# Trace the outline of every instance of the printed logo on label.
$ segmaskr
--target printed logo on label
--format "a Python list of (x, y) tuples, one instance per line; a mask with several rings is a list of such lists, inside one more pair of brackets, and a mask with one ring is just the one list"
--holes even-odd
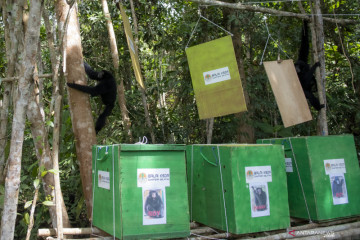
[(272, 175), (271, 166), (255, 166), (251, 167), (245, 167), (246, 179), (246, 183), (257, 182), (272, 182)]
[(337, 174), (346, 173), (346, 168), (344, 159), (332, 159), (328, 160), (324, 160), (324, 164), (325, 172), (327, 175), (332, 174)]
[(108, 189), (109, 191), (110, 187), (110, 173), (108, 172), (102, 171), (98, 171), (98, 187), (101, 188)]
[(160, 186), (170, 186), (170, 172), (169, 168), (160, 168), (156, 169), (137, 169), (137, 186), (139, 187)]
[(249, 180), (253, 178), (253, 172), (250, 170), (248, 170), (246, 174), (247, 179), (249, 179)]
[(138, 176), (138, 182), (139, 182), (143, 183), (147, 181), (147, 174), (145, 173), (140, 173)]
[(326, 163), (325, 166), (325, 167), (327, 171), (331, 170), (331, 164), (330, 163)]
[(228, 67), (224, 67), (224, 68), (217, 69), (206, 72), (203, 72), (204, 82), (205, 80), (205, 85), (211, 84), (224, 81), (229, 80), (231, 79), (230, 72)]

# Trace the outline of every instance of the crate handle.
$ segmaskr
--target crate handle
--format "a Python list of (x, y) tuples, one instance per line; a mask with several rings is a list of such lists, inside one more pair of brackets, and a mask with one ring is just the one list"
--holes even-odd
[[(107, 158), (108, 158), (109, 155), (108, 150), (108, 146), (106, 146), (106, 150), (105, 155), (101, 157), (96, 159), (98, 161), (103, 161)], [(101, 149), (101, 147), (97, 149), (98, 153)]]
[[(285, 139), (283, 139), (281, 143), (282, 146), (283, 144), (284, 148), (284, 152), (285, 151), (291, 150), (291, 148), (289, 140)], [(287, 147), (289, 148), (285, 147), (285, 144), (288, 143), (289, 147)]]
[(214, 152), (215, 147), (212, 147), (213, 153), (216, 160), (216, 163), (214, 163), (208, 160), (206, 156), (202, 153), (202, 148), (204, 147), (200, 147), (200, 154), (204, 159), (205, 161), (212, 165), (216, 167), (218, 166), (218, 160), (215, 154), (215, 150)]

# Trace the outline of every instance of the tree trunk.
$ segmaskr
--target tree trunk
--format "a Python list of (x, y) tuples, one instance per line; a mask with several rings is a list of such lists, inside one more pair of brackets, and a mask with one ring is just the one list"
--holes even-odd
[[(234, 48), (238, 67), (243, 89), (246, 103), (248, 109), (251, 109), (250, 100), (249, 95), (247, 91), (247, 86), (246, 75), (244, 66), (243, 51), (243, 46), (242, 33), (241, 29), (238, 24), (234, 23), (230, 27), (230, 32), (234, 33), (233, 40)], [(251, 114), (248, 112), (244, 112), (242, 113), (236, 113), (235, 115), (239, 120), (239, 124), (237, 130), (237, 143), (255, 143), (255, 131), (253, 126), (249, 124), (251, 118)], [(226, 17), (230, 16), (235, 10), (231, 9), (224, 9), (223, 12)]]
[[(74, 89), (68, 88), (70, 109), (73, 128), (75, 137), (76, 151), (80, 166), (80, 172), (83, 191), (87, 208), (88, 219), (91, 219), (92, 201), (92, 153), (91, 151), (92, 145), (96, 144), (96, 138), (90, 103), (89, 99), (89, 95), (78, 91)], [(66, 56), (64, 59), (66, 70), (65, 74), (67, 82), (74, 82), (78, 84), (87, 85), (83, 63), (81, 40), (76, 8), (74, 6), (70, 12), (70, 16), (65, 36), (66, 38), (64, 45), (65, 49), (64, 50)], [(60, 0), (56, 2), (56, 8), (57, 16), (60, 22), (64, 22), (64, 18), (68, 15), (69, 7), (65, 0)]]
[(210, 119), (206, 119), (206, 144), (211, 144), (212, 142), (213, 128), (214, 122), (214, 118), (208, 118)]
[[(42, 161), (38, 161), (40, 166), (42, 165), (48, 170), (53, 168), (52, 158), (49, 144), (48, 139), (48, 134), (43, 120), (41, 114), (40, 109), (38, 105), (35, 100), (35, 96), (32, 96), (29, 101), (27, 112), (28, 119), (31, 123), (31, 131), (35, 146), (36, 154), (38, 159)], [(50, 195), (54, 199), (54, 191), (51, 186), (55, 186), (54, 177), (52, 174), (45, 174), (43, 181), (43, 188), (46, 195)], [(61, 198), (62, 206), (63, 214), (62, 212), (64, 226), (70, 227), (70, 224), (63, 199)], [(51, 217), (53, 227), (57, 226), (56, 214), (55, 207), (49, 206), (50, 217)]]
[[(52, 84), (53, 88), (52, 91), (52, 95), (50, 105), (50, 114), (52, 114), (54, 109), (55, 100), (59, 94), (60, 93), (59, 76), (60, 57), (61, 55), (60, 48), (61, 50), (63, 41), (59, 41), (58, 43), (58, 47), (57, 48), (55, 47), (54, 38), (54, 33), (50, 23), (49, 16), (49, 15), (46, 9), (44, 9), (43, 14), (44, 24), (46, 29), (46, 33), (47, 39), (50, 55), (52, 74)], [(59, 27), (59, 35), (63, 35), (64, 29)]]
[(128, 111), (126, 105), (125, 93), (123, 79), (119, 77), (119, 57), (114, 30), (109, 11), (107, 2), (106, 0), (102, 0), (103, 13), (104, 13), (107, 25), (107, 29), (109, 34), (109, 38), (112, 56), (113, 63), (115, 71), (115, 79), (120, 79), (120, 84), (117, 88), (118, 94), (118, 100), (124, 125), (124, 128), (127, 135), (130, 143), (134, 142), (133, 141), (133, 138), (131, 130), (131, 123), (130, 119), (128, 115)]
[(5, 186), (4, 207), (1, 222), (1, 240), (8, 240), (14, 238), (14, 234), (17, 211), (17, 207), (20, 182), (21, 165), (22, 149), (24, 137), (25, 119), (25, 113), (31, 91), (32, 84), (31, 81), (32, 76), (36, 62), (37, 45), (39, 41), (41, 18), (37, 17), (41, 15), (41, 7), (42, 1), (38, 0), (32, 0), (31, 2), (29, 16), (28, 29), (25, 36), (26, 50), (22, 66), (22, 74), (19, 80), (19, 97), (17, 101), (13, 119), (10, 153), (9, 158), (9, 166), (6, 179)]
[[(5, 1), (2, 1), (3, 19), (4, 24), (5, 22), (5, 30), (6, 52), (7, 57), (8, 61), (7, 66), (7, 78), (14, 76), (15, 72), (16, 56), (18, 56), (18, 48), (19, 42), (22, 38), (18, 40), (19, 33), (22, 33), (22, 16), (22, 7), (24, 2), (19, 1), (12, 5), (11, 15), (8, 15), (7, 6), (5, 5), (10, 5), (10, 3), (5, 4)], [(12, 83), (6, 82), (4, 83), (3, 102), (2, 107), (0, 113), (0, 182), (4, 182), (6, 173), (5, 170), (5, 150), (7, 142), (7, 134), (8, 115), (11, 102)]]
[[(323, 20), (321, 12), (320, 0), (315, 0), (312, 7), (313, 19), (313, 26), (312, 37), (313, 49), (315, 49), (314, 58), (315, 62), (320, 61), (320, 67), (316, 71), (317, 86), (318, 90), (319, 100), (321, 104), (326, 104), (325, 81), (326, 81), (325, 64), (325, 56), (324, 41), (324, 37)], [(318, 135), (328, 136), (328, 129), (326, 111), (326, 106), (319, 111), (318, 126)]]

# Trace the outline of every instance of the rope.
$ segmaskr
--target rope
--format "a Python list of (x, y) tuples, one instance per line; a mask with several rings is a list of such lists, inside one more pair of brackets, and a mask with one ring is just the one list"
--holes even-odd
[[(221, 180), (222, 193), (224, 206), (225, 217), (226, 229), (226, 235), (228, 238), (229, 234), (228, 225), (227, 212), (225, 200), (224, 189), (222, 172), (221, 165), (220, 157), (219, 146), (217, 146), (218, 154), (218, 159), (216, 159), (217, 157), (214, 150), (216, 148), (214, 147), (212, 148), (214, 156), (217, 161), (218, 164), (216, 166), (214, 163), (208, 162), (211, 164), (216, 167), (219, 166), (219, 168)], [(194, 165), (194, 145), (192, 145), (191, 162), (191, 176), (190, 201), (190, 218), (192, 221), (192, 216), (193, 210), (192, 212), (193, 202), (193, 185)], [(190, 234), (192, 235), (203, 238), (210, 239), (218, 240), (218, 238), (213, 238), (200, 235), (193, 233)], [(215, 231), (213, 232), (219, 233), (213, 229), (211, 229)], [(200, 154), (204, 157), (201, 152)], [(201, 151), (201, 147), (200, 146), (200, 150)]]
[[(271, 35), (266, 21), (266, 17), (265, 19), (265, 23), (266, 29), (268, 33), (268, 37), (266, 43), (262, 56), (260, 63), (261, 66), (263, 62), (263, 59), (266, 49), (268, 42), (271, 37), (272, 41), (276, 42), (276, 41)], [(278, 47), (287, 57), (287, 58), (291, 59), (290, 58), (285, 51), (281, 48), (279, 44), (278, 43)]]
[(295, 154), (293, 148), (291, 141), (291, 139), (289, 136), (289, 142), (290, 146), (293, 156), (295, 164), (299, 179), (301, 187), (302, 192), (304, 199), (305, 203), (308, 216), (309, 220), (309, 223), (313, 223), (312, 222), (308, 206), (307, 201), (306, 199), (304, 190), (301, 178), (298, 167)]
[(114, 170), (114, 145), (112, 145), (112, 170), (113, 186), (113, 239), (115, 240), (116, 229), (116, 225), (115, 210), (115, 182), (114, 175), (115, 177)]
[[(207, 159), (205, 155), (202, 153), (202, 148), (204, 147), (200, 147), (200, 154), (204, 159), (205, 161), (212, 165), (216, 167), (218, 166), (218, 161), (215, 163), (214, 163)], [(214, 149), (215, 149), (213, 146), (212, 151), (213, 149), (213, 153), (215, 160), (217, 160)]]
[(148, 140), (146, 136), (143, 136), (142, 140), (140, 136), (139, 138), (139, 142), (134, 143), (136, 144), (147, 144), (148, 142)]
[(196, 29), (201, 18), (207, 21), (224, 31), (230, 35), (233, 36), (233, 34), (217, 24), (213, 22), (207, 18), (201, 15), (201, 13), (199, 9), (199, 17), (192, 31), (189, 39), (185, 48), (186, 49), (187, 49), (191, 39), (194, 34), (195, 30)]
[(228, 225), (227, 214), (226, 204), (224, 192), (223, 178), (222, 173), (221, 160), (220, 155), (219, 146), (217, 146), (218, 154), (219, 169), (220, 171), (221, 183), (223, 199), (225, 215), (226, 231), (226, 237), (230, 236), (229, 235)]
[(193, 201), (193, 174), (194, 170), (192, 169), (194, 169), (193, 158), (194, 154), (193, 153), (194, 145), (192, 145), (191, 163), (191, 186), (190, 201), (190, 219), (192, 222), (192, 209), (193, 203), (192, 205)]
[[(94, 173), (93, 185), (92, 208), (92, 212), (91, 231), (91, 235), (104, 238), (96, 234), (94, 234), (93, 225), (93, 217), (94, 207), (95, 189), (95, 181), (97, 174), (96, 175), (97, 169), (97, 160), (98, 152), (102, 149), (101, 145), (100, 147), (97, 147), (95, 157), (95, 164), (93, 173)], [(112, 169), (113, 185), (113, 239), (115, 240), (116, 223), (115, 214), (115, 188), (114, 183), (115, 185), (114, 176), (115, 176), (114, 171), (114, 144), (112, 147), (112, 165), (113, 171)], [(108, 146), (106, 146), (106, 153), (104, 154), (108, 154)]]
[(92, 235), (94, 235), (93, 226), (93, 216), (94, 204), (95, 188), (96, 171), (97, 169), (96, 165), (98, 153), (101, 149), (101, 147), (97, 147), (96, 149), (95, 158), (95, 164), (93, 173), (94, 175), (93, 181), (93, 185), (92, 188), (93, 186), (92, 201), (92, 210), (91, 219), (92, 217), (91, 224), (91, 229)]

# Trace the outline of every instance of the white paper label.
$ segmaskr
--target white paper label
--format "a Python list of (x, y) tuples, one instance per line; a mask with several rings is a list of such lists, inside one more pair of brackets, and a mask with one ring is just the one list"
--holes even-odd
[(346, 173), (346, 169), (344, 159), (332, 159), (330, 160), (324, 160), (324, 164), (326, 175), (333, 174), (337, 174)]
[(332, 192), (333, 200), (333, 204), (336, 205), (343, 204), (347, 204), (348, 202), (348, 198), (346, 185), (345, 178), (344, 174), (340, 173), (341, 174), (329, 174), (330, 181)]
[(269, 193), (268, 189), (268, 185), (267, 181), (262, 183), (250, 183), (249, 186), (250, 193), (251, 211), (251, 215), (253, 218), (256, 217), (269, 216), (270, 214)]
[(285, 158), (286, 172), (293, 172), (292, 159), (290, 158)]
[(227, 67), (223, 67), (225, 68), (222, 68), (206, 72), (203, 72), (204, 82), (205, 80), (205, 85), (211, 84), (223, 81), (229, 80), (231, 79), (230, 74), (229, 68)]
[(166, 196), (165, 187), (161, 187), (163, 188), (142, 188), (143, 211), (143, 225), (149, 225), (166, 224)]
[(153, 169), (147, 168), (149, 169), (137, 169), (137, 187), (156, 187), (160, 188), (161, 187), (169, 187), (170, 185), (170, 172), (169, 168), (161, 168)]
[(98, 187), (101, 188), (107, 189), (110, 190), (110, 176), (109, 172), (102, 171), (98, 171)]
[(245, 167), (246, 184), (247, 183), (255, 183), (272, 182), (272, 177), (271, 166), (257, 166), (253, 167)]

